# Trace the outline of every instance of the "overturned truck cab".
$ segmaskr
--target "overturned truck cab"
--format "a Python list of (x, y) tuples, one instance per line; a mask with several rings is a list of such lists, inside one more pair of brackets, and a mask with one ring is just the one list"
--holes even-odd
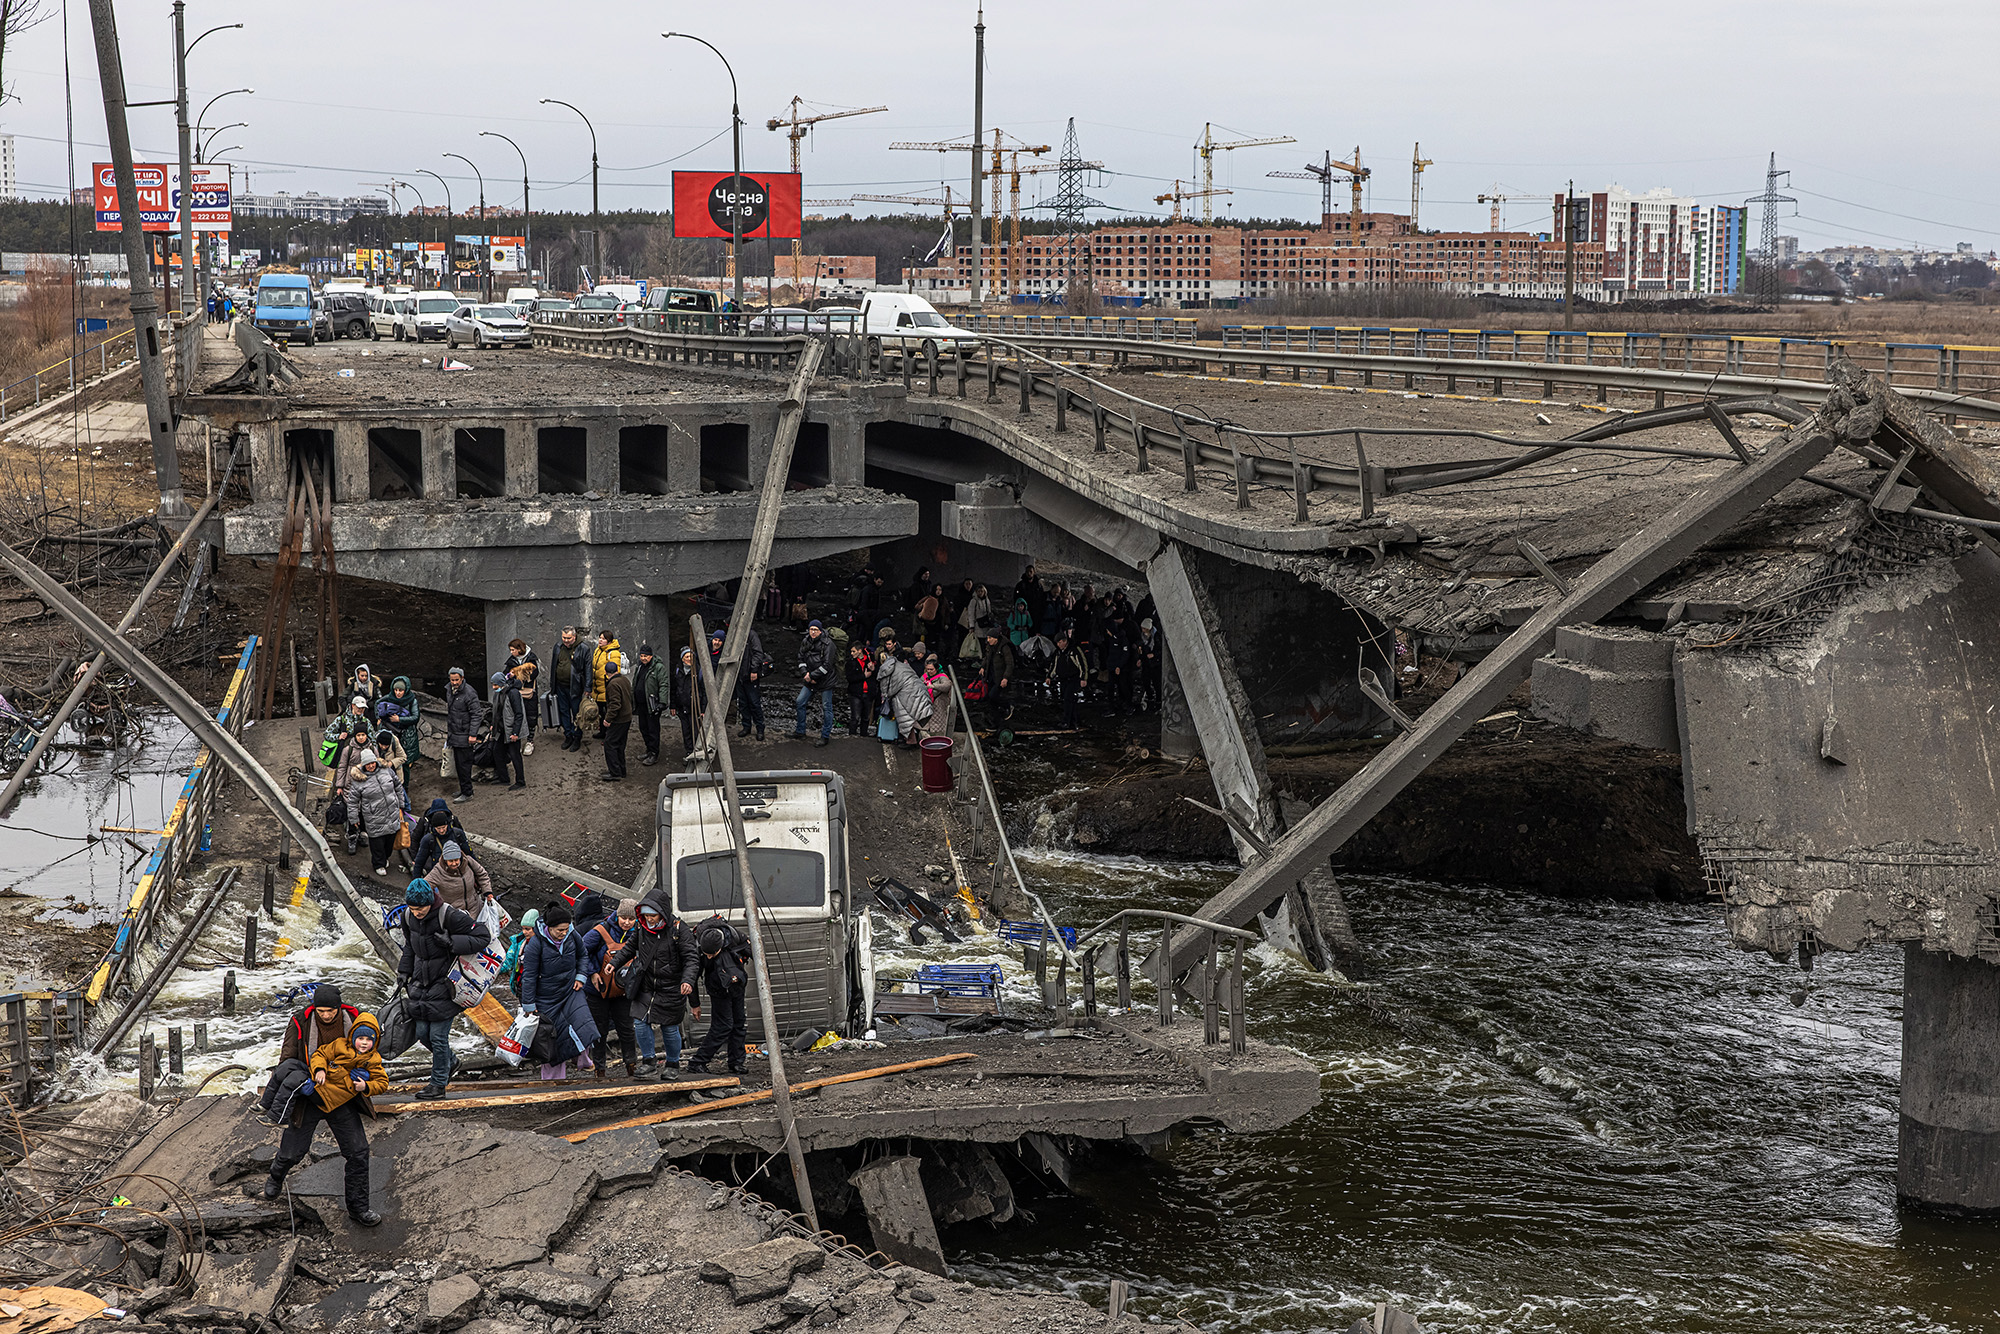
[[(829, 770), (738, 771), (736, 779), (759, 907), (759, 919), (781, 1039), (789, 1039), (808, 1029), (858, 1036), (872, 1026), (873, 967), (868, 906), (850, 891), (843, 779)], [(666, 776), (660, 786), (657, 818), (660, 883), (670, 889), (676, 914), (693, 927), (717, 915), (742, 932), (744, 908), (723, 784), (719, 774), (685, 773)], [(761, 1014), (753, 1004), (748, 1015), (751, 1041), (767, 1041)]]

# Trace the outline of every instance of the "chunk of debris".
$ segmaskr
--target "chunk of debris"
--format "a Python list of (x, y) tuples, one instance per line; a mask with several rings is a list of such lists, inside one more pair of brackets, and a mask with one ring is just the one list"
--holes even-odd
[(819, 1270), (825, 1262), (825, 1253), (809, 1242), (793, 1237), (780, 1237), (763, 1243), (720, 1254), (703, 1263), (698, 1273), (705, 1282), (728, 1283), (735, 1304), (741, 1305), (786, 1293), (797, 1274)]
[(266, 1319), (270, 1318), (291, 1283), (302, 1242), (295, 1236), (278, 1245), (265, 1247), (243, 1255), (215, 1254), (204, 1256), (194, 1297), (195, 1303)]
[(610, 1280), (586, 1274), (566, 1273), (549, 1266), (532, 1266), (504, 1275), (497, 1290), (504, 1299), (533, 1303), (554, 1315), (582, 1318), (593, 1314), (609, 1295), (612, 1285)]
[(469, 1321), (475, 1313), (484, 1291), (481, 1283), (469, 1273), (461, 1273), (432, 1283), (425, 1293), (422, 1318), (424, 1330), (441, 1332), (455, 1330)]

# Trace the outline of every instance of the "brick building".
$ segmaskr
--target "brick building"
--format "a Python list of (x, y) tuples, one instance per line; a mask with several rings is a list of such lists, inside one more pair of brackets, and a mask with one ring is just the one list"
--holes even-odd
[(795, 269), (793, 255), (781, 252), (773, 260), (775, 281), (803, 288), (873, 290), (877, 284), (877, 261), (873, 255), (801, 255)]
[[(1616, 184), (1577, 201), (1587, 205), (1589, 243), (1602, 247), (1604, 254), (1604, 284), (1607, 296), (1689, 294), (1700, 290), (1696, 278), (1693, 231), (1696, 205), (1692, 198), (1677, 196), (1665, 186), (1638, 195)], [(1561, 195), (1552, 202), (1552, 235), (1560, 236)]]

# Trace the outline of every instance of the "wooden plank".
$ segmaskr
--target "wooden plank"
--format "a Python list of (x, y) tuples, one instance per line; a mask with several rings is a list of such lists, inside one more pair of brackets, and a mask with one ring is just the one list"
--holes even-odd
[(505, 1107), (626, 1097), (650, 1097), (658, 1094), (741, 1087), (741, 1081), (733, 1076), (669, 1083), (627, 1083), (598, 1087), (549, 1089), (544, 1091), (488, 1095), (476, 1093), (469, 1096), (405, 1102), (375, 1102), (375, 1111), (386, 1114), (426, 1111)]
[(465, 1012), (489, 1041), (497, 1043), (506, 1033), (513, 1021), (513, 1017), (502, 1003), (489, 992), (478, 1004)]
[[(714, 1110), (757, 1103), (772, 1097), (774, 1090), (769, 1089), (734, 1097), (714, 1100), (668, 1111), (591, 1128), (564, 1136), (569, 1142), (579, 1142), (604, 1131), (641, 1126), (649, 1126)], [(938, 1066), (974, 1058), (977, 1053), (958, 1053), (793, 1084), (788, 1089), (794, 1095), (829, 1086), (861, 1081), (883, 1076)]]

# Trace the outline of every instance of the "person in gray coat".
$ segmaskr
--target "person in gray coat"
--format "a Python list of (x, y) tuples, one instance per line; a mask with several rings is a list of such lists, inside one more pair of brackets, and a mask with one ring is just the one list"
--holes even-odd
[(350, 777), (347, 794), (352, 814), (368, 839), (374, 873), (385, 877), (396, 836), (404, 823), (404, 794), (393, 774), (370, 749), (358, 753)]
[(885, 649), (878, 653), (878, 665), (875, 673), (882, 699), (895, 719), (903, 741), (911, 745), (915, 744), (923, 724), (931, 718), (934, 710), (929, 692), (917, 671), (890, 650)]
[(529, 734), (528, 720), (524, 703), (517, 685), (505, 672), (496, 672), (490, 677), (493, 760), (497, 783), (506, 781), (511, 770), (513, 778), (509, 790), (523, 790), (526, 786), (522, 744)]

